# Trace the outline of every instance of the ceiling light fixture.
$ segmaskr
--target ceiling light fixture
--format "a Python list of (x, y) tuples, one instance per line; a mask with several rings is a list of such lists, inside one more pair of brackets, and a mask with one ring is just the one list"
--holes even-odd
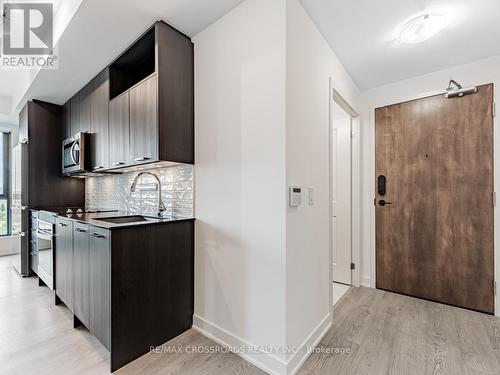
[(439, 33), (445, 27), (445, 16), (438, 14), (425, 14), (411, 20), (401, 27), (399, 34), (398, 42), (405, 44), (416, 44), (427, 40)]

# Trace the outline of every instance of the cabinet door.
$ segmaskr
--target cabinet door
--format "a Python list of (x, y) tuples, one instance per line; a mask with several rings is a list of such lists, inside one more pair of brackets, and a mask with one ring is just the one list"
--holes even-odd
[(157, 77), (154, 75), (130, 90), (130, 151), (133, 161), (140, 162), (154, 161), (158, 159), (158, 132), (157, 109)]
[(63, 106), (62, 111), (61, 135), (62, 140), (68, 139), (72, 136), (71, 129), (71, 101), (67, 101)]
[(89, 293), (90, 271), (89, 263), (90, 259), (89, 232), (89, 226), (81, 223), (74, 223), (74, 235), (73, 239), (74, 247), (73, 257), (74, 287), (74, 298), (73, 302), (74, 308), (73, 312), (85, 326), (89, 327)]
[(108, 117), (109, 99), (109, 83), (107, 70), (99, 74), (94, 81), (94, 87), (91, 96), (91, 119), (90, 121), (92, 137), (91, 152), (91, 166), (93, 170), (103, 169), (109, 167), (109, 150), (108, 146), (109, 138), (109, 133), (108, 129), (109, 125)]
[(28, 141), (28, 109), (29, 103), (27, 103), (23, 108), (19, 114), (19, 135), (18, 135), (20, 144), (21, 143), (27, 143)]
[(57, 295), (66, 305), (71, 310), (73, 310), (73, 222), (71, 221), (60, 218), (56, 218), (55, 235), (55, 290)]
[(101, 342), (110, 351), (110, 284), (111, 280), (110, 257), (110, 231), (100, 228), (90, 226), (90, 324), (89, 329)]
[(93, 86), (93, 81), (88, 84), (80, 91), (79, 96), (79, 112), (80, 110), (79, 119), (79, 132), (90, 132), (91, 128), (91, 105)]
[(80, 132), (80, 97), (79, 93), (76, 93), (70, 100), (70, 138), (79, 132)]
[(113, 99), (109, 104), (109, 152), (110, 164), (112, 167), (116, 167), (130, 163), (130, 151), (129, 139), (130, 133), (129, 110), (129, 93), (127, 92)]

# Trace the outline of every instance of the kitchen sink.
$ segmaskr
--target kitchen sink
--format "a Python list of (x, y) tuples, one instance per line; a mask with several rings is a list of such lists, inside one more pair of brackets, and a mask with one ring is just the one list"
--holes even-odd
[(125, 216), (115, 217), (95, 218), (95, 220), (97, 220), (116, 224), (133, 223), (138, 222), (155, 221), (159, 219), (155, 218), (151, 218), (139, 215), (135, 215), (133, 216)]

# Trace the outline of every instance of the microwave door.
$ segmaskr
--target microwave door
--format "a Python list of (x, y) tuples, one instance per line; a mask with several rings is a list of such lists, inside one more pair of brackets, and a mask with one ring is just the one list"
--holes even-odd
[(78, 157), (77, 150), (78, 144), (75, 140), (75, 142), (69, 144), (64, 147), (63, 156), (64, 164), (64, 168), (70, 168), (77, 167), (78, 165)]
[(85, 172), (84, 157), (84, 151), (86, 139), (86, 133), (80, 133), (74, 137), (63, 142), (62, 156), (63, 168), (63, 174), (69, 175), (74, 174)]

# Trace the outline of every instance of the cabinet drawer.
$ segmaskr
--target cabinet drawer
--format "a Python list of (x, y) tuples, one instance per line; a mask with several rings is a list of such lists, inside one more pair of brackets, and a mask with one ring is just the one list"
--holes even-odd
[(55, 228), (55, 287), (57, 296), (64, 302), (69, 309), (73, 311), (73, 221), (57, 218)]
[(109, 351), (110, 349), (110, 320), (110, 303), (111, 268), (110, 265), (110, 250), (111, 240), (109, 231), (101, 228), (90, 226), (90, 326), (90, 330)]
[(90, 258), (89, 229), (89, 225), (78, 223), (74, 223), (73, 240), (73, 289), (74, 293), (73, 298), (74, 313), (83, 324), (89, 329), (89, 282), (90, 275), (89, 262)]

